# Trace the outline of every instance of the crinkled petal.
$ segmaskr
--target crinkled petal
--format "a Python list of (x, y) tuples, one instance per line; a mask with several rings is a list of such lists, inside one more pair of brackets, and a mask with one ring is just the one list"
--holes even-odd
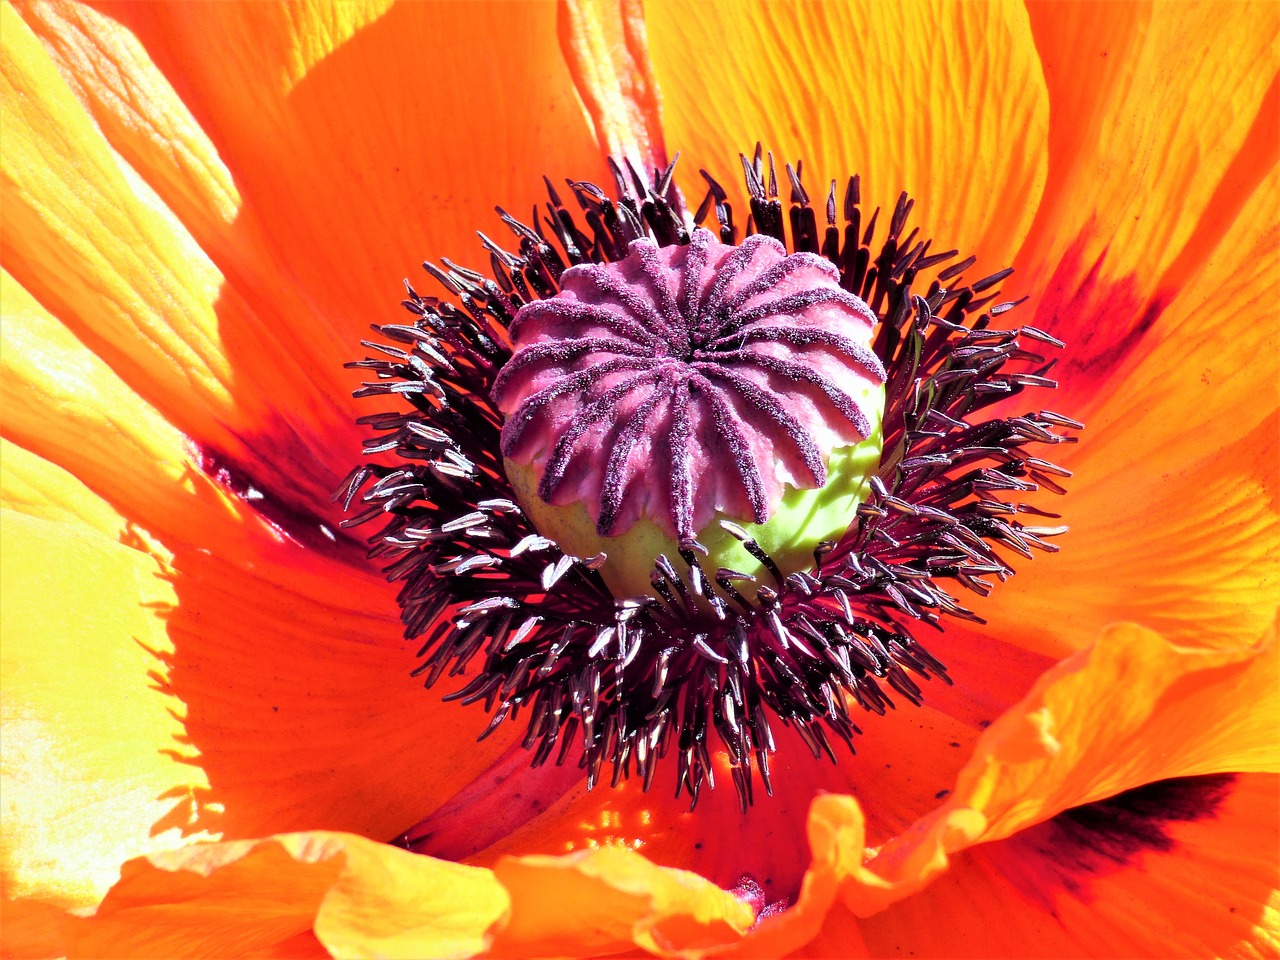
[(332, 955), (346, 957), (402, 956), (463, 957), (486, 951), (493, 956), (595, 956), (639, 949), (663, 956), (696, 956), (738, 941), (756, 918), (751, 906), (697, 875), (655, 866), (630, 850), (595, 850), (563, 857), (506, 858), (492, 871), (413, 854), (347, 834), (313, 833), (191, 846), (130, 861), (94, 915), (75, 926), (72, 956), (228, 956), (282, 949), (281, 944), (305, 946), (308, 930)]
[(77, 925), (72, 957), (226, 957), (260, 953), (311, 932), (331, 955), (345, 957), (413, 956), (446, 958), (474, 956), (489, 943), (488, 929), (507, 914), (510, 898), (490, 871), (423, 857), (349, 834), (309, 833), (217, 844), (200, 844), (127, 862), (119, 880), (92, 917)]
[(802, 884), (806, 862), (794, 852), (807, 846), (806, 814), (815, 797), (823, 793), (855, 795), (864, 810), (868, 846), (884, 843), (936, 808), (952, 787), (983, 729), (1028, 691), (1053, 661), (980, 631), (955, 628), (930, 643), (930, 649), (947, 663), (956, 684), (927, 683), (922, 708), (904, 704), (882, 716), (860, 713), (854, 718), (864, 733), (856, 739), (857, 754), (843, 756), (838, 763), (813, 758), (801, 740), (782, 727), (777, 732), (779, 751), (770, 761), (774, 791), (768, 798), (757, 781), (757, 803), (743, 814), (734, 790), (720, 788), (727, 769), (716, 767), (717, 789), (704, 791), (694, 813), (685, 798), (675, 796), (673, 771), (661, 769), (648, 793), (634, 780), (588, 791), (583, 783), (556, 774), (550, 764), (512, 780), (510, 773), (527, 754), (519, 751), (478, 789), (484, 799), (462, 797), (500, 812), (484, 817), (496, 830), (466, 830), (451, 813), (460, 810), (457, 799), (441, 808), (442, 822), (431, 820), (427, 829), (437, 836), (425, 852), (474, 858), (475, 863), (494, 864), (500, 856), (527, 853), (555, 854), (610, 845), (627, 845), (657, 863), (697, 872), (725, 888), (733, 888), (744, 876), (759, 884), (766, 903), (794, 900)]
[(502, 858), (493, 871), (512, 899), (511, 916), (494, 940), (492, 955), (500, 957), (557, 956), (593, 957), (639, 947), (660, 956), (688, 956), (737, 941), (756, 919), (751, 906), (697, 874), (656, 866), (632, 850), (609, 846), (558, 857), (536, 856)]
[[(1153, 811), (1152, 824), (1106, 822), (1105, 811), (1075, 820), (1069, 833), (1054, 819), (1000, 842), (973, 847), (954, 857), (949, 871), (924, 891), (862, 921), (860, 929), (876, 956), (1005, 957), (1125, 956), (1265, 958), (1280, 953), (1280, 896), (1275, 854), (1280, 838), (1280, 779), (1265, 773), (1228, 778), (1224, 798), (1198, 817), (1184, 816), (1163, 823)], [(1175, 785), (1185, 790), (1218, 789), (1218, 778), (1197, 778)], [(1125, 830), (1143, 826), (1142, 835), (1126, 834)]]
[(1002, 839), (1066, 810), (1160, 779), (1225, 772), (1275, 772), (1280, 769), (1280, 665), (1273, 636), (1257, 647), (1229, 650), (1175, 646), (1154, 633), (1128, 623), (1106, 629), (1093, 646), (1072, 656), (1047, 672), (1027, 697), (986, 730), (945, 804), (883, 847), (869, 865), (870, 877), (845, 887), (845, 902), (859, 915), (870, 915), (924, 886), (947, 866), (949, 854), (976, 843)]

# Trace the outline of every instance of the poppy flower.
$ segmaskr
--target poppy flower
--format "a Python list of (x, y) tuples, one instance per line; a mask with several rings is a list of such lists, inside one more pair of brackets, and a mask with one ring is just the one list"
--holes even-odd
[[(369, 5), (29, 5), (3, 9), (4, 322), (4, 906), (6, 951), (15, 955), (543, 956), (658, 955), (1272, 955), (1280, 945), (1277, 916), (1276, 385), (1278, 18), (1273, 6), (963, 5), (913, 8), (735, 4)], [(575, 763), (531, 765), (523, 728), (506, 722), (477, 744), (487, 719), (411, 682), (395, 592), (331, 498), (367, 435), (358, 377), (343, 369), (368, 324), (396, 324), (386, 305), (410, 257), (487, 257), (473, 232), (547, 200), (542, 174), (607, 185), (610, 156), (661, 171), (678, 145), (680, 195), (696, 199), (757, 141), (804, 163), (805, 184), (861, 173), (861, 208), (889, 220), (904, 187), (936, 248), (972, 251), (981, 278), (1013, 265), (1000, 299), (1031, 298), (1008, 316), (1063, 341), (1053, 406), (1089, 426), (1080, 444), (1054, 446), (1054, 462), (1072, 473), (1064, 551), (1025, 565), (975, 612), (918, 638), (945, 670), (919, 682), (921, 704), (857, 714), (856, 755), (815, 760), (795, 725), (777, 725), (770, 784), (744, 812), (724, 758), (707, 759), (720, 784), (675, 798), (675, 763), (660, 764), (651, 792), (635, 775), (589, 789)]]

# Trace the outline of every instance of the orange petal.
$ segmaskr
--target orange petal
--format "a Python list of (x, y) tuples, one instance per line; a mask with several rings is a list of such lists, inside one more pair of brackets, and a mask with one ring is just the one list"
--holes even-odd
[[(125, 797), (133, 820), (92, 822), (60, 832), (68, 871), (93, 862), (84, 882), (99, 891), (123, 858), (146, 849), (153, 832), (172, 845), (191, 832), (242, 836), (321, 826), (389, 838), (424, 816), (486, 766), (504, 738), (475, 746), (484, 718), (424, 693), (408, 675), (413, 662), (399, 637), (392, 588), (362, 561), (362, 550), (318, 538), (317, 548), (305, 550), (254, 515), (255, 501), (232, 499), (197, 472), (180, 435), (9, 278), (3, 276), (5, 432), (21, 446), (6, 455), (5, 504), (56, 522), (30, 528), (43, 567), (22, 568), (16, 552), (11, 575), (60, 576), (55, 589), (25, 590), (25, 643), (6, 644), (5, 655), (17, 678), (41, 675), (42, 682), (14, 697), (29, 697), (51, 751), (73, 758), (56, 765), (23, 765), (30, 797), (59, 792), (61, 771), (70, 768), (105, 797)], [(163, 723), (151, 737), (104, 739), (59, 721), (66, 703), (99, 703), (98, 660), (120, 663), (114, 700), (154, 702)], [(75, 877), (26, 869), (42, 844), (16, 829), (10, 866), (20, 872), (19, 894), (50, 895)], [(161, 610), (142, 606), (151, 594), (122, 586), (100, 587), (97, 568), (106, 582), (132, 577), (169, 598)], [(169, 782), (138, 781), (134, 766), (155, 761), (178, 775)], [(83, 524), (97, 531), (103, 545), (76, 562), (73, 551)], [(62, 637), (57, 659), (45, 654), (50, 637)], [(38, 799), (31, 800), (30, 817), (40, 820)], [(108, 823), (113, 844), (100, 841)], [(61, 470), (86, 477), (86, 487)], [(150, 629), (131, 626), (140, 616)]]
[[(1031, 23), (1045, 69), (1051, 107), (1049, 179), (1044, 201), (1018, 262), (1022, 289), (1038, 298), (1037, 323), (1072, 343), (1065, 371), (1097, 382), (1125, 359), (1153, 324), (1165, 325), (1160, 313), (1188, 274), (1202, 264), (1247, 205), (1245, 200), (1280, 157), (1280, 92), (1275, 44), (1280, 21), (1275, 4), (1094, 4), (1072, 3), (1030, 4)], [(1220, 261), (1219, 277), (1236, 266)]]
[(92, 917), (78, 926), (72, 957), (120, 956), (193, 957), (256, 955), (311, 930), (330, 955), (349, 957), (414, 956), (447, 958), (473, 956), (488, 944), (487, 930), (507, 913), (509, 898), (490, 872), (428, 858), (346, 834), (314, 833), (275, 836), (267, 839), (192, 846), (126, 863), (121, 878)]
[[(1273, 253), (1280, 242), (1280, 228), (1266, 216), (1241, 216), (1168, 308), (1140, 354), (1113, 375), (1078, 444), (1054, 457), (1075, 472), (1070, 494), (1059, 507), (1072, 531), (1061, 540), (1062, 555), (1024, 565), (998, 601), (982, 608), (994, 632), (1078, 648), (1110, 621), (1136, 620), (1179, 642), (1246, 645), (1269, 627), (1280, 576), (1280, 512), (1275, 422), (1280, 378), (1280, 349), (1272, 304), (1280, 298), (1280, 265)], [(1077, 417), (1093, 381), (1066, 377), (1062, 396), (1039, 401)], [(1273, 168), (1249, 199), (1250, 210), (1280, 210), (1280, 170)]]
[(751, 906), (696, 874), (656, 866), (632, 851), (618, 848), (600, 848), (559, 857), (537, 856), (504, 858), (495, 865), (494, 872), (511, 897), (511, 916), (494, 941), (491, 955), (500, 957), (557, 956), (598, 956), (637, 947), (660, 956), (688, 956), (737, 941), (756, 919)]
[(1002, 839), (1065, 810), (1157, 780), (1212, 772), (1277, 769), (1280, 700), (1275, 646), (1229, 652), (1174, 647), (1148, 631), (1126, 625), (1109, 631), (1091, 651), (1079, 653), (1046, 674), (1031, 693), (987, 730), (946, 803), (879, 849), (867, 847), (865, 815), (854, 797), (830, 795), (817, 798), (810, 809), (808, 827), (813, 858), (796, 908), (762, 922), (752, 936), (763, 935), (772, 928), (803, 938), (813, 936), (834, 895), (858, 917), (870, 917), (923, 890), (947, 871), (956, 854), (979, 843)]
[(875, 4), (762, 4), (746, 10), (736, 2), (653, 3), (645, 10), (653, 69), (665, 98), (664, 119), (668, 144), (690, 158), (682, 182), (695, 204), (706, 188), (693, 174), (703, 165), (727, 187), (739, 182), (737, 155), (760, 141), (781, 161), (803, 159), (810, 193), (822, 198), (830, 181), (861, 173), (866, 212), (879, 205), (887, 216), (902, 189), (917, 199), (915, 221), (940, 251), (954, 247), (977, 254), (989, 274), (1009, 264), (1031, 222), (1044, 183), (1048, 101), (1025, 10), (1014, 3), (915, 6), (907, 20), (895, 6)]
[[(606, 172), (556, 45), (554, 9), (473, 4), (447, 11), (435, 5), (407, 6), (384, 13), (385, 4), (300, 4), (290, 9), (229, 6), (194, 16), (180, 5), (104, 6), (103, 10), (26, 5), (13, 34), (30, 39), (21, 85), (34, 90), (32, 148), (5, 149), (23, 169), (51, 172), (15, 194), (29, 207), (82, 210), (82, 220), (46, 217), (5, 256), (17, 278), (163, 414), (221, 462), (238, 468), (259, 490), (273, 484), (292, 507), (325, 501), (360, 446), (351, 392), (359, 380), (340, 366), (358, 353), (360, 332), (381, 306), (392, 310), (405, 273), (424, 254), (485, 262), (474, 229), (501, 230), (491, 206), (501, 202), (522, 216), (545, 195), (543, 172), (601, 179)], [(158, 347), (170, 354), (198, 349), (220, 394), (194, 397), (174, 377), (200, 376), (200, 365), (156, 355)], [(421, 50), (434, 50), (430, 93), (422, 94)], [(88, 290), (63, 278), (91, 278)], [(127, 321), (103, 323), (119, 312)]]
[(1213, 773), (1280, 770), (1280, 684), (1280, 658), (1273, 638), (1253, 649), (1220, 650), (1174, 646), (1152, 631), (1124, 624), (1107, 629), (1093, 647), (1068, 659), (1045, 675), (1032, 693), (988, 730), (956, 787), (951, 805), (979, 808), (989, 821), (984, 840), (1006, 836), (1053, 813), (1165, 778)]
[(1280, 911), (1275, 854), (1280, 841), (1280, 783), (1274, 775), (1241, 775), (1229, 786), (1225, 799), (1211, 814), (1185, 822), (1165, 821), (1158, 828), (1162, 843), (1125, 851), (1100, 832), (1093, 837), (1096, 847), (1075, 846), (1091, 837), (1063, 834), (1051, 821), (1004, 841), (972, 848), (954, 858), (950, 872), (923, 892), (861, 922), (861, 931), (876, 956), (1005, 957), (1123, 956), (1264, 958), (1280, 952)]
[(1031, 693), (987, 730), (944, 805), (883, 848), (869, 866), (876, 879), (845, 888), (845, 902), (862, 917), (879, 911), (946, 869), (948, 855), (972, 844), (1002, 839), (1065, 810), (1166, 778), (1225, 772), (1280, 771), (1277, 731), (1280, 727), (1280, 662), (1273, 638), (1253, 649), (1220, 650), (1174, 646), (1150, 631), (1124, 624), (1106, 630), (1095, 645), (1070, 657), (1046, 674)]
[[(838, 956), (854, 958), (869, 956), (856, 922), (836, 899), (840, 884), (850, 871), (858, 870), (865, 854), (865, 824), (860, 805), (851, 797), (831, 795), (815, 799), (807, 821), (807, 839), (811, 860), (796, 902), (780, 913), (762, 919), (729, 955), (747, 958), (796, 955), (805, 956)], [(828, 952), (827, 946), (837, 934), (843, 942), (843, 951)]]
[(567, 0), (559, 4), (559, 36), (566, 63), (592, 122), (596, 138), (610, 157), (630, 159), (642, 171), (665, 166), (668, 161), (664, 145), (658, 91), (647, 52), (644, 13), (640, 0)]
[[(131, 31), (213, 142), (244, 197), (239, 217), (227, 235), (202, 238), (202, 244), (237, 266), (226, 272), (255, 305), (284, 291), (281, 307), (292, 308), (299, 297), (311, 310), (267, 310), (285, 337), (332, 370), (348, 357), (366, 324), (381, 309), (394, 310), (404, 276), (425, 256), (485, 264), (475, 230), (504, 232), (492, 209), (498, 203), (522, 217), (546, 197), (541, 175), (603, 179), (607, 172), (558, 47), (554, 7), (480, 3), (400, 6), (305, 3), (289, 9), (233, 5), (197, 12), (180, 4), (112, 7), (109, 14)], [(271, 256), (267, 275), (235, 259), (236, 242), (249, 239), (256, 256)], [(432, 50), (431, 71), (424, 77), (421, 55)], [(240, 354), (234, 360), (255, 369), (254, 357)]]
[[(147, 663), (133, 674), (140, 695), (157, 682), (148, 672), (156, 669), (182, 709), (181, 747), (170, 734), (137, 747), (144, 755), (167, 749), (208, 772), (211, 783), (193, 796), (188, 790), (169, 796), (156, 823), (186, 825), (233, 837), (304, 828), (345, 829), (388, 839), (418, 820), (486, 766), (504, 738), (475, 746), (484, 718), (426, 693), (409, 676), (413, 661), (400, 639), (392, 588), (364, 561), (361, 547), (316, 536), (311, 550), (290, 541), (254, 513), (262, 501), (232, 499), (197, 471), (182, 437), (9, 277), (0, 276), (4, 297), (3, 350), (5, 431), (15, 442), (87, 481), (81, 500), (97, 504), (87, 512), (77, 503), (62, 512), (94, 522), (110, 540), (146, 538), (165, 555), (155, 573), (172, 585), (174, 609), (167, 611), (156, 656), (139, 649), (131, 633), (98, 637), (97, 646)], [(64, 614), (63, 594), (77, 592), (76, 603), (89, 610), (102, 599), (92, 582), (72, 578), (57, 591), (31, 594), (32, 623)], [(22, 472), (6, 462), (6, 499), (44, 516), (40, 505), (61, 488), (42, 479), (24, 482)], [(91, 738), (73, 743), (82, 769), (110, 785), (126, 768), (109, 753), (100, 757)], [(59, 698), (80, 698), (94, 688), (92, 674), (66, 670), (48, 694), (48, 718), (57, 717)], [(129, 612), (138, 600), (123, 592), (110, 594)], [(41, 655), (35, 646), (11, 651), (23, 661)], [(60, 526), (48, 538), (48, 551), (56, 552)], [(152, 822), (136, 833), (145, 839)]]

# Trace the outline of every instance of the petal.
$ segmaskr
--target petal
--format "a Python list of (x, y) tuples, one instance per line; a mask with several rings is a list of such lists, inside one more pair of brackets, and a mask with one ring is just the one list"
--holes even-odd
[[(1247, 198), (1280, 156), (1278, 66), (1274, 46), (1280, 22), (1275, 5), (1176, 5), (1056, 3), (1030, 6), (1031, 22), (1045, 68), (1051, 106), (1050, 168), (1044, 203), (1017, 263), (1025, 290), (1038, 297), (1037, 323), (1073, 344), (1065, 370), (1097, 383), (1139, 344), (1183, 282), (1183, 276), (1201, 265), (1243, 209)], [(1233, 266), (1220, 261), (1220, 277)]]
[(959, 780), (950, 805), (979, 808), (989, 821), (984, 840), (1005, 836), (1059, 811), (1165, 778), (1225, 772), (1280, 770), (1280, 688), (1277, 684), (1280, 656), (1273, 636), (1253, 649), (1220, 650), (1175, 646), (1149, 630), (1123, 624), (1107, 629), (1092, 648), (1065, 660), (1043, 677), (1034, 690), (989, 729)]
[[(757, 781), (755, 803), (747, 813), (741, 811), (726, 768), (716, 768), (718, 788), (704, 791), (693, 813), (686, 799), (675, 796), (672, 771), (662, 768), (648, 793), (634, 780), (588, 791), (578, 776), (551, 765), (528, 771), (528, 751), (514, 749), (504, 762), (441, 808), (421, 828), (423, 852), (492, 866), (501, 856), (620, 847), (638, 850), (653, 862), (696, 872), (728, 890), (746, 878), (759, 885), (764, 903), (794, 902), (804, 886), (806, 862), (794, 852), (807, 846), (807, 813), (815, 798), (827, 792), (857, 796), (869, 845), (881, 845), (935, 809), (950, 790), (983, 729), (1031, 688), (1052, 661), (985, 634), (954, 629), (929, 644), (930, 651), (947, 664), (956, 684), (926, 683), (922, 708), (902, 703), (882, 717), (868, 714), (855, 718), (864, 735), (855, 739), (857, 755), (838, 755), (839, 763), (813, 759), (804, 744), (784, 727), (777, 730), (779, 751), (770, 761), (774, 791), (769, 797)], [(484, 829), (467, 828), (461, 814), (467, 809), (484, 811)]]
[(727, 187), (739, 181), (734, 158), (760, 141), (779, 161), (803, 159), (811, 194), (825, 195), (829, 179), (861, 173), (866, 212), (879, 205), (887, 216), (902, 189), (918, 199), (916, 220), (942, 251), (955, 246), (977, 254), (989, 273), (1009, 264), (1029, 226), (1044, 183), (1048, 101), (1025, 10), (1014, 3), (916, 6), (908, 19), (895, 6), (874, 4), (760, 4), (745, 10), (739, 3), (654, 3), (645, 10), (654, 72), (663, 93), (667, 142), (693, 159), (682, 179), (690, 199), (701, 198), (706, 188), (691, 174), (704, 165)]
[[(319, 826), (393, 837), (477, 775), (503, 747), (503, 737), (475, 746), (484, 719), (420, 691), (395, 621), (393, 589), (362, 561), (362, 553), (320, 536), (305, 550), (256, 513), (262, 500), (233, 498), (201, 474), (177, 432), (8, 277), (0, 277), (4, 298), (3, 398), (6, 414), (5, 504), (52, 522), (30, 528), (43, 565), (60, 576), (55, 589), (26, 590), (24, 604), (26, 643), (6, 644), (5, 656), (16, 677), (39, 676), (37, 717), (53, 752), (72, 752), (76, 774), (111, 796), (151, 798), (131, 805), (132, 820), (110, 822), (119, 846), (102, 844), (98, 822), (62, 832), (67, 864), (92, 863), (92, 889), (100, 890), (122, 858), (146, 850), (152, 832), (174, 843), (190, 832), (243, 836)], [(83, 702), (100, 658), (121, 664), (112, 698), (154, 700), (165, 723), (154, 735), (106, 741), (59, 722), (64, 702)], [(62, 766), (24, 766), (31, 798), (59, 790)], [(70, 548), (58, 561), (62, 541), (78, 545), (83, 527), (103, 542), (85, 558), (81, 576)], [(20, 892), (56, 893), (59, 876), (24, 872)], [(100, 586), (90, 573), (100, 565), (105, 578), (138, 577), (146, 589)], [(171, 779), (158, 784), (135, 769), (160, 756)], [(40, 847), (19, 832), (10, 863), (37, 855)], [(162, 609), (141, 606), (156, 588), (169, 598)], [(13, 575), (50, 576), (43, 567), (24, 571), (15, 552)], [(51, 636), (59, 638), (57, 658), (46, 655)], [(145, 630), (130, 625), (140, 617), (152, 626)]]
[[(0, 326), (0, 397), (6, 410), (4, 436), (73, 474), (120, 513), (156, 534), (191, 542), (205, 542), (227, 519), (228, 508), (214, 495), (203, 510), (192, 493), (195, 468), (182, 435), (122, 381), (101, 358), (91, 352), (7, 272), (0, 272), (3, 322)], [(121, 525), (117, 516), (109, 533), (114, 537)]]
[(511, 897), (511, 916), (492, 944), (493, 957), (563, 956), (593, 957), (637, 947), (660, 956), (683, 956), (736, 942), (756, 919), (751, 906), (694, 873), (659, 867), (630, 850), (604, 847), (559, 857), (535, 856), (504, 858), (495, 865), (494, 872)]
[(1280, 675), (1274, 635), (1259, 647), (1233, 650), (1179, 647), (1142, 628), (1122, 623), (1105, 631), (1094, 646), (1068, 658), (1044, 675), (1030, 694), (986, 730), (946, 803), (882, 849), (870, 866), (875, 879), (845, 888), (845, 903), (860, 916), (869, 916), (922, 886), (947, 867), (948, 855), (973, 844), (1005, 838), (1063, 811), (1163, 779), (1223, 772), (1274, 772), (1280, 769)]
[(924, 891), (862, 921), (861, 930), (876, 956), (1019, 957), (1111, 956), (1203, 957), (1207, 956), (1268, 957), (1280, 950), (1280, 919), (1275, 854), (1280, 835), (1280, 784), (1275, 775), (1240, 775), (1228, 785), (1225, 798), (1207, 815), (1163, 824), (1148, 845), (1118, 850), (1106, 822), (1091, 820), (1100, 829), (1092, 837), (1067, 833), (1053, 820), (1004, 841), (973, 848), (954, 858), (950, 872)]
[(486, 931), (508, 911), (509, 898), (490, 872), (415, 855), (347, 834), (313, 833), (190, 847), (129, 862), (94, 916), (79, 925), (72, 957), (115, 956), (196, 957), (256, 954), (311, 930), (330, 955), (348, 957), (415, 956), (448, 958), (472, 956), (486, 946)]
[(7, 898), (30, 897), (62, 908), (96, 903), (124, 858), (179, 843), (188, 824), (170, 817), (175, 797), (189, 797), (208, 785), (203, 772), (168, 751), (183, 733), (174, 711), (181, 705), (159, 687), (154, 650), (170, 650), (164, 620), (174, 601), (173, 588), (162, 578), (164, 555), (136, 537), (127, 546), (125, 520), (65, 472), (6, 442), (4, 447), (3, 678), (3, 763), (5, 830), (0, 849)]
[(6, 227), (1, 248), (7, 268), (37, 300), (46, 305), (113, 365), (152, 387), (152, 392), (185, 397), (192, 409), (189, 418), (212, 434), (211, 412), (227, 404), (231, 375), (222, 350), (212, 303), (221, 278), (178, 225), (138, 195), (34, 36), (9, 6), (3, 12), (6, 43), (0, 78), (0, 94), (6, 110), (6, 145), (3, 168), (6, 191)]
[[(546, 197), (541, 175), (603, 178), (606, 169), (559, 53), (552, 7), (485, 4), (382, 6), (311, 4), (282, 9), (229, 6), (197, 12), (178, 5), (113, 8), (112, 15), (131, 30), (213, 141), (244, 196), (240, 217), (262, 231), (281, 280), (310, 299), (316, 314), (279, 317), (294, 338), (326, 337), (330, 364), (346, 358), (372, 308), (393, 303), (406, 270), (423, 255), (481, 256), (473, 231), (499, 227), (491, 209), (496, 202), (521, 215)], [(429, 81), (423, 82), (422, 51), (433, 53)], [(218, 250), (233, 249), (234, 233), (217, 244)]]
[(94, 915), (76, 926), (72, 956), (223, 956), (258, 953), (288, 942), (304, 947), (308, 930), (335, 956), (470, 956), (490, 946), (492, 956), (595, 956), (637, 947), (662, 956), (689, 956), (736, 943), (756, 918), (751, 906), (693, 874), (657, 867), (630, 851), (598, 850), (562, 857), (507, 858), (491, 871), (412, 854), (346, 834), (312, 833), (194, 846), (131, 861)]
[[(210, 8), (197, 16), (180, 5), (110, 6), (102, 12), (48, 5), (27, 5), (21, 12), (45, 46), (32, 45), (29, 87), (42, 92), (30, 110), (40, 121), (30, 149), (5, 149), (20, 167), (52, 171), (20, 194), (31, 206), (88, 211), (82, 221), (110, 225), (98, 235), (70, 218), (44, 219), (43, 230), (5, 259), (20, 281), (199, 446), (298, 510), (325, 501), (359, 447), (353, 375), (340, 367), (358, 351), (360, 329), (401, 295), (401, 279), (422, 253), (481, 260), (475, 228), (496, 229), (495, 201), (522, 215), (544, 197), (543, 172), (601, 179), (605, 171), (569, 75), (558, 57), (553, 8), (471, 4), (454, 8), (369, 4)], [(155, 355), (184, 351), (195, 326), (220, 395), (193, 396), (176, 381), (192, 364)], [(86, 291), (63, 281), (67, 274), (113, 281)], [(432, 50), (432, 76), (425, 92), (420, 57)], [(118, 312), (133, 320), (101, 326)]]
[[(1276, 385), (1280, 380), (1280, 350), (1272, 305), (1280, 296), (1280, 264), (1274, 255), (1280, 232), (1273, 218), (1239, 216), (1206, 262), (1172, 301), (1141, 352), (1114, 374), (1104, 393), (1105, 405), (1085, 415), (1091, 381), (1069, 373), (1054, 408), (1089, 420), (1079, 444), (1054, 457), (1076, 474), (1061, 510), (1071, 529), (1058, 556), (1026, 565), (996, 602), (982, 609), (995, 633), (1076, 649), (1110, 621), (1135, 619), (1182, 643), (1248, 644), (1271, 625), (1275, 584), (1280, 581), (1280, 506), (1277, 502)], [(1250, 197), (1247, 207), (1261, 211), (1280, 209), (1280, 171), (1274, 167)]]

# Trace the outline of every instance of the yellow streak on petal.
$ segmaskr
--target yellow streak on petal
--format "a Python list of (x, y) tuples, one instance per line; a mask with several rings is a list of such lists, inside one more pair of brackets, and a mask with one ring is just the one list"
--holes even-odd
[(141, 481), (176, 483), (184, 472), (186, 460), (182, 436), (41, 305), (9, 273), (0, 271), (0, 373), (0, 398), (5, 410), (4, 435), (75, 473), (102, 495), (116, 502), (127, 497), (127, 485)]
[(6, 438), (0, 438), (0, 507), (37, 519), (74, 525), (112, 539), (116, 537), (122, 526), (122, 516), (75, 477)]
[(286, 5), (269, 5), (261, 12), (272, 19), (279, 18), (282, 33), (286, 38), (289, 54), (284, 81), (285, 92), (306, 77), (311, 70), (349, 40), (360, 30), (382, 17), (392, 5), (393, 0), (357, 0), (336, 4), (322, 0), (307, 0)]
[(9, 274), (0, 270), (0, 402), (5, 410), (4, 437), (72, 473), (120, 514), (156, 535), (175, 536), (192, 543), (208, 543), (220, 525), (245, 521), (249, 512), (218, 488), (198, 477), (182, 435), (42, 306)]
[(597, 141), (607, 155), (631, 160), (642, 171), (667, 163), (662, 131), (660, 95), (649, 60), (643, 7), (639, 0), (561, 0), (558, 10), (559, 40), (574, 84), (593, 125)]
[(134, 35), (111, 18), (87, 6), (45, 3), (24, 4), (19, 10), (45, 46), (65, 81), (105, 136), (135, 170), (146, 166), (148, 180), (198, 237), (209, 230), (193, 225), (200, 222), (231, 224), (239, 213), (241, 198), (235, 182), (208, 136)]

